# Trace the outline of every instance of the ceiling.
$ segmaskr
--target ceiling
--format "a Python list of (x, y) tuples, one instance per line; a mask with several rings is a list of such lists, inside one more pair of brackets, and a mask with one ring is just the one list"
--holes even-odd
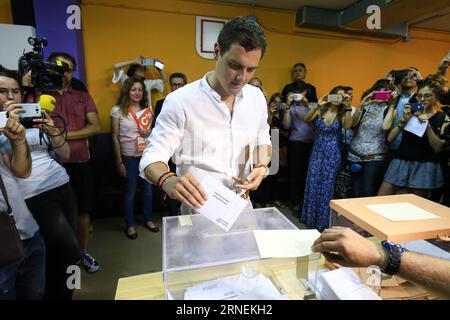
[[(269, 8), (282, 9), (295, 11), (304, 6), (308, 6), (325, 9), (336, 10), (343, 10), (352, 5), (365, 0), (211, 0), (211, 2), (221, 2)], [(438, 31), (450, 32), (450, 1), (445, 0), (441, 0), (442, 8), (438, 10), (427, 10), (428, 1), (424, 0), (422, 5), (412, 5), (409, 9), (414, 11), (416, 15), (413, 19), (406, 21), (400, 21), (408, 23), (410, 27), (418, 27)], [(407, 6), (409, 0), (383, 0), (387, 3), (403, 2)], [(374, 0), (373, 3), (377, 2)]]

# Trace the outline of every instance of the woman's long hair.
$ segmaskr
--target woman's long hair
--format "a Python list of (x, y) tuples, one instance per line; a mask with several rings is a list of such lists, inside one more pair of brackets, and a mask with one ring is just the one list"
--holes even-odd
[(130, 104), (130, 99), (129, 94), (132, 87), (135, 83), (141, 83), (143, 91), (143, 96), (140, 102), (141, 110), (149, 106), (149, 103), (146, 88), (143, 77), (131, 77), (126, 79), (123, 84), (117, 102), (117, 104), (124, 115), (128, 115), (128, 108)]
[(374, 91), (380, 91), (381, 89), (385, 90), (396, 91), (397, 88), (388, 80), (386, 79), (378, 79), (372, 86), (372, 87), (363, 92), (362, 97), (361, 95), (361, 100), (369, 94)]
[[(342, 102), (339, 106), (338, 104), (338, 110), (336, 118), (341, 121), (345, 114), (345, 107), (343, 103)], [(331, 106), (331, 103), (327, 102), (327, 103), (323, 105), (320, 109), (321, 116), (323, 116)], [(343, 91), (345, 87), (341, 86), (336, 86), (328, 93), (331, 94), (337, 94), (339, 91)]]

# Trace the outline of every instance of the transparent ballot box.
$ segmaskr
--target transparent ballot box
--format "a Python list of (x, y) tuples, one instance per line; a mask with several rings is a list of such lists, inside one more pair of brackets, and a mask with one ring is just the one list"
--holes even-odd
[(200, 214), (185, 216), (163, 217), (163, 282), (166, 299), (174, 299), (178, 300), (189, 299), (261, 299), (302, 299), (311, 298), (315, 291), (317, 272), (319, 266), (320, 254), (312, 254), (308, 256), (296, 258), (282, 258), (262, 259), (252, 230), (290, 230), (298, 228), (287, 219), (277, 208), (247, 209), (242, 212), (228, 233)]

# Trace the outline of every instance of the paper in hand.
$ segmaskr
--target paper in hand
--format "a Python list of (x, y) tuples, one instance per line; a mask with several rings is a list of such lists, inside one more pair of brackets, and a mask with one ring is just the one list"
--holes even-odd
[(208, 199), (204, 205), (195, 211), (201, 214), (224, 230), (228, 232), (240, 214), (247, 205), (247, 201), (238, 196), (238, 195), (226, 187), (221, 183), (205, 175), (201, 178), (200, 182), (203, 188), (208, 195)]

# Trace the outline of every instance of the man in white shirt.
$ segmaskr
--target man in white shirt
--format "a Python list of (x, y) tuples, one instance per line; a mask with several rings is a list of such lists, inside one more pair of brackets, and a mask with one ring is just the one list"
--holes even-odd
[[(248, 197), (248, 191), (256, 189), (268, 173), (268, 166), (271, 155), (271, 150), (266, 101), (260, 89), (246, 84), (254, 74), (264, 53), (266, 45), (263, 31), (257, 24), (240, 17), (236, 17), (228, 22), (222, 30), (214, 47), (216, 63), (215, 70), (206, 74), (203, 78), (178, 89), (167, 96), (140, 163), (141, 176), (158, 186), (172, 198), (182, 202), (181, 213), (189, 213), (188, 208), (195, 210), (203, 205), (207, 199), (207, 195), (199, 181), (203, 175), (208, 175), (244, 197)], [(177, 168), (177, 175), (169, 172), (167, 162), (172, 155)]]

